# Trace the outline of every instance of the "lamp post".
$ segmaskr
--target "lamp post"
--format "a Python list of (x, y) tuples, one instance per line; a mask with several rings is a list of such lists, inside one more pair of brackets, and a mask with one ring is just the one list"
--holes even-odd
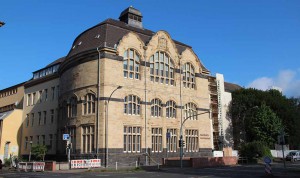
[(108, 101), (107, 101), (105, 106), (106, 106), (105, 124), (105, 148), (106, 146), (105, 150), (106, 148), (105, 153), (106, 151), (105, 158), (105, 167), (108, 167), (108, 107), (110, 100), (112, 96), (115, 91), (122, 88), (122, 86), (118, 86), (115, 90), (113, 90), (108, 99)]
[(6, 24), (4, 22), (0, 21), (0, 27), (4, 26)]
[(34, 142), (30, 141), (29, 144), (30, 142), (30, 146), (29, 159), (29, 163), (31, 160), (31, 155), (32, 143)]
[[(211, 112), (209, 111), (207, 111), (205, 112), (193, 115), (187, 117), (181, 122), (180, 133), (180, 141), (178, 142), (182, 143), (183, 139), (183, 130), (182, 128), (186, 120), (187, 121), (189, 118), (204, 114), (209, 113)], [(178, 145), (180, 146), (180, 166), (182, 169), (183, 165), (182, 163), (183, 151), (183, 147), (182, 145)]]

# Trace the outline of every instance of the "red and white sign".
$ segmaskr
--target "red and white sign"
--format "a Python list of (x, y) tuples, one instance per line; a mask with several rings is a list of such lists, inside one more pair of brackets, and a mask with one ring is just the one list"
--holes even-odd
[(86, 159), (82, 160), (71, 160), (71, 168), (97, 168), (101, 167), (101, 159)]

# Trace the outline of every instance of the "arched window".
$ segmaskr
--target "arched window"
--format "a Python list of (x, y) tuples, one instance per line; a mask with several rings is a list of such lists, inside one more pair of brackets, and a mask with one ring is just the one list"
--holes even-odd
[(190, 63), (186, 63), (183, 67), (183, 86), (186, 88), (195, 88), (195, 71), (193, 65)]
[(124, 98), (124, 112), (125, 114), (136, 115), (140, 115), (140, 98), (134, 95), (129, 95)]
[(137, 50), (129, 49), (124, 52), (123, 70), (124, 72), (124, 77), (127, 78), (136, 79), (140, 79), (140, 67), (139, 69), (140, 61), (140, 55), (135, 51)]
[(191, 120), (197, 120), (197, 106), (193, 103), (187, 103), (184, 107), (184, 113), (185, 119), (188, 118)]
[(171, 100), (167, 102), (166, 105), (166, 117), (169, 118), (176, 118), (176, 103), (173, 101)]
[(69, 101), (68, 108), (68, 117), (76, 117), (77, 115), (77, 101), (76, 97), (72, 97)]
[(85, 100), (83, 104), (83, 112), (84, 110), (83, 114), (85, 115), (87, 114), (91, 114), (95, 113), (95, 95), (89, 93), (90, 94), (88, 94), (85, 96)]
[(175, 85), (174, 78), (174, 65), (173, 61), (166, 53), (162, 52), (157, 52), (152, 56), (150, 58), (150, 77), (151, 81), (159, 83), (162, 83), (170, 85)]
[(156, 98), (157, 99), (153, 99), (151, 102), (151, 116), (156, 117), (161, 117), (162, 115), (162, 104), (161, 100)]

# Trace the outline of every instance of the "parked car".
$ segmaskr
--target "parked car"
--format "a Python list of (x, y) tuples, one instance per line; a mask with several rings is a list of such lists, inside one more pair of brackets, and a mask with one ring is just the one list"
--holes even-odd
[(286, 160), (288, 161), (292, 161), (295, 162), (299, 160), (300, 160), (300, 151), (292, 151), (286, 156)]

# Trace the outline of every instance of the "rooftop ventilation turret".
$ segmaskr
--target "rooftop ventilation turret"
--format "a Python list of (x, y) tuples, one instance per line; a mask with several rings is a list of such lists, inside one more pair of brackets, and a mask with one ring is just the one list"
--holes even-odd
[(131, 6), (129, 7), (123, 11), (120, 15), (119, 20), (126, 23), (131, 26), (139, 28), (143, 28), (142, 21), (142, 15), (140, 11), (136, 9)]

